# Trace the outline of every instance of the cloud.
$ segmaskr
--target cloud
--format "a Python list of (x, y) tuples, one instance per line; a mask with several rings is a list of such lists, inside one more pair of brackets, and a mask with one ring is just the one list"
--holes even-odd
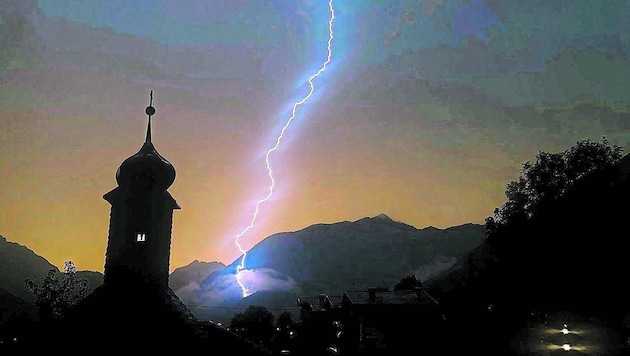
[(600, 52), (599, 49), (591, 48), (586, 50), (568, 49), (549, 62), (544, 71), (514, 73), (494, 78), (471, 78), (470, 82), (477, 87), (482, 88), (493, 95), (503, 98), (506, 102), (516, 105), (524, 105), (545, 102), (556, 103), (565, 102), (577, 96), (584, 94), (592, 94), (601, 100), (621, 102), (628, 102), (626, 91), (627, 83), (630, 82), (630, 62), (626, 56), (620, 55), (615, 56)]
[[(216, 274), (209, 280), (204, 281), (201, 286), (194, 281), (174, 292), (186, 303), (197, 306), (215, 306), (226, 305), (241, 299), (242, 295), (242, 291), (236, 279), (236, 275), (232, 273), (228, 274)], [(272, 269), (266, 268), (259, 269), (246, 269), (241, 272), (241, 281), (251, 293), (266, 291), (291, 291), (299, 288), (294, 279)]]
[[(401, 102), (422, 101), (427, 98), (422, 79), (438, 86), (470, 85), (472, 89), (465, 92), (486, 92), (486, 99), (509, 106), (538, 104), (542, 102), (561, 103), (583, 94), (593, 94), (600, 100), (628, 102), (625, 87), (630, 81), (630, 60), (619, 50), (621, 46), (619, 38), (603, 35), (592, 40), (583, 48), (568, 48), (546, 62), (539, 62), (540, 57), (532, 51), (516, 56), (508, 56), (494, 48), (492, 42), (486, 44), (472, 36), (467, 44), (459, 47), (441, 46), (413, 51), (408, 49), (392, 56), (377, 66), (360, 71), (356, 76), (356, 82), (348, 86), (352, 95), (361, 95), (370, 100)], [(401, 84), (406, 87), (395, 88)], [(436, 96), (430, 94), (429, 99)]]
[[(596, 46), (603, 51), (617, 51), (620, 43), (626, 56), (630, 54), (628, 46), (630, 39), (626, 20), (627, 14), (630, 10), (630, 3), (624, 0), (594, 1), (586, 1), (558, 0), (553, 1), (539, 0), (524, 1), (516, 0), (495, 0), (484, 3), (486, 7), (495, 14), (501, 21), (486, 29), (485, 33), (490, 38), (490, 42), (495, 50), (512, 56), (519, 56), (526, 52), (533, 52), (538, 59), (539, 65), (549, 60), (567, 48), (584, 44)], [(592, 43), (593, 39), (615, 36), (617, 41), (608, 42)]]
[(412, 273), (421, 281), (426, 281), (439, 275), (453, 266), (457, 261), (456, 257), (450, 256), (436, 256), (431, 263), (419, 267)]
[(412, 25), (416, 23), (416, 21), (414, 17), (414, 13), (409, 11), (404, 11), (401, 17), (401, 19), (402, 23), (406, 25)]
[(438, 8), (443, 6), (446, 1), (447, 0), (421, 0), (421, 3), (424, 9), (426, 16), (430, 18), (434, 16), (435, 12)]
[(35, 12), (35, 6), (32, 1), (21, 1), (17, 2), (0, 2), (0, 31), (3, 35), (0, 38), (0, 78), (8, 70), (20, 69), (25, 68), (31, 69), (39, 64), (38, 57), (41, 44), (31, 20), (31, 14)]
[(297, 15), (304, 21), (310, 25), (314, 24), (313, 23), (313, 21), (311, 17), (306, 11), (302, 10), (298, 10)]
[(247, 269), (242, 271), (241, 281), (247, 288), (251, 292), (257, 292), (271, 290), (291, 290), (297, 287), (295, 280), (289, 276), (284, 275), (281, 273), (269, 268), (252, 269)]
[(37, 26), (38, 34), (46, 46), (46, 51), (41, 53), (48, 66), (80, 68), (100, 71), (115, 74), (121, 74), (133, 78), (140, 78), (157, 80), (194, 78), (199, 79), (258, 78), (260, 73), (260, 66), (250, 54), (251, 50), (244, 46), (217, 45), (205, 50), (193, 47), (181, 48), (174, 48), (158, 44), (146, 38), (119, 34), (108, 28), (94, 29), (83, 25), (55, 19), (44, 19)]
[(485, 4), (486, 3), (477, 0), (460, 6), (454, 16), (453, 21), (453, 30), (460, 35), (471, 35), (475, 36), (484, 42), (488, 42), (488, 38), (485, 33), (485, 30), (493, 25), (497, 22), (498, 18)]
[(505, 74), (516, 69), (520, 66), (519, 59), (508, 58), (499, 53), (491, 51), (488, 45), (478, 40), (472, 38), (467, 44), (459, 47), (443, 46), (422, 49), (415, 51), (405, 51), (397, 55), (390, 56), (387, 61), (381, 64), (384, 70), (399, 72), (403, 71), (410, 76), (438, 79), (453, 77), (472, 76), (492, 77)]

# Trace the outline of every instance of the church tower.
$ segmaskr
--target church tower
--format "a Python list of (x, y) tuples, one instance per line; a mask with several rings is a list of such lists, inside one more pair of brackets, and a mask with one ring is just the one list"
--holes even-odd
[(111, 205), (109, 232), (104, 269), (104, 285), (118, 285), (147, 282), (162, 287), (168, 287), (172, 223), (173, 211), (181, 208), (167, 190), (175, 180), (176, 173), (172, 164), (157, 152), (151, 140), (151, 119), (156, 109), (152, 106), (153, 96), (151, 90), (149, 106), (145, 110), (148, 120), (145, 142), (138, 152), (122, 162), (116, 173), (117, 187), (102, 197)]
[(73, 308), (69, 310), (62, 321), (43, 329), (43, 342), (34, 345), (45, 345), (55, 351), (64, 352), (67, 345), (56, 342), (65, 337), (69, 328), (73, 329), (73, 336), (86, 344), (93, 345), (103, 352), (163, 351), (184, 346), (195, 350), (199, 348), (232, 350), (236, 354), (253, 355), (270, 355), (221, 327), (211, 324), (201, 323), (169, 286), (170, 249), (173, 211), (181, 208), (167, 190), (175, 181), (175, 170), (171, 163), (158, 153), (151, 140), (151, 120), (155, 112), (152, 102), (152, 91), (149, 105), (146, 109), (148, 120), (145, 142), (137, 153), (124, 160), (116, 172), (118, 186), (102, 197), (111, 205), (110, 221), (103, 282)]

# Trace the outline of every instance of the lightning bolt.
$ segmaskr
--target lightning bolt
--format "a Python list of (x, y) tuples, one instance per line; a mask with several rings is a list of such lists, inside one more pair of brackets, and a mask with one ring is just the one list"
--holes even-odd
[(235, 243), (239, 250), (242, 254), (242, 258), (236, 269), (236, 279), (242, 290), (243, 299), (251, 294), (242, 282), (240, 273), (245, 267), (245, 262), (247, 253), (239, 243), (239, 239), (247, 233), (254, 225), (260, 210), (260, 205), (268, 200), (272, 197), (275, 184), (273, 173), (269, 159), (270, 155), (278, 148), (287, 129), (295, 117), (297, 108), (306, 102), (312, 96), (314, 89), (313, 80), (322, 74), (325, 70), (331, 59), (332, 55), (331, 45), (333, 38), (333, 24), (335, 17), (335, 12), (333, 6), (333, 1), (329, 0), (328, 5), (330, 13), (330, 18), (328, 23), (329, 35), (327, 45), (327, 58), (319, 70), (308, 78), (310, 89), (307, 95), (293, 105), (291, 115), (283, 126), (274, 146), (268, 150), (265, 156), (265, 162), (270, 182), (268, 194), (263, 198), (257, 201), (254, 214), (249, 225), (236, 236)]

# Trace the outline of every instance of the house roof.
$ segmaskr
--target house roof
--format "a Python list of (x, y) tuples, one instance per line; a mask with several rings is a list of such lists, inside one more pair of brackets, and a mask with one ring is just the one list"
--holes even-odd
[(323, 295), (316, 296), (298, 297), (297, 300), (298, 305), (304, 308), (305, 307), (313, 311), (320, 311), (324, 310), (326, 305), (329, 305), (331, 308), (340, 307), (344, 296), (332, 296), (321, 294)]
[(319, 299), (319, 297), (298, 297), (297, 299), (297, 303), (300, 307), (314, 311), (320, 311), (321, 309)]
[(343, 299), (343, 295), (339, 295), (341, 296), (327, 296), (333, 307), (340, 307), (342, 304)]
[[(355, 305), (407, 305), (411, 304), (418, 305), (436, 305), (437, 301), (424, 291), (416, 291), (408, 290), (400, 291), (376, 290), (372, 291), (366, 290), (360, 290), (358, 291), (347, 291), (344, 293), (348, 302)], [(372, 292), (374, 297), (369, 296)]]

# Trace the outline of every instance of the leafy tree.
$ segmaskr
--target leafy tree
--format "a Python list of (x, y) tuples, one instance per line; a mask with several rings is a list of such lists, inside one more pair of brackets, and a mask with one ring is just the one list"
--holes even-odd
[(272, 313), (267, 310), (264, 306), (256, 306), (250, 305), (244, 312), (235, 314), (230, 323), (230, 329), (245, 338), (257, 344), (269, 347), (274, 335), (274, 317)]
[(538, 210), (541, 206), (564, 195), (575, 183), (589, 173), (611, 167), (619, 161), (622, 156), (622, 147), (611, 144), (604, 136), (600, 142), (592, 141), (588, 139), (579, 141), (568, 150), (556, 153), (539, 152), (534, 163), (528, 161), (523, 164), (519, 178), (507, 184), (505, 193), (507, 200), (502, 207), (495, 209), (494, 216), (486, 219), (486, 228), (489, 235), (500, 226), (513, 222), (530, 219)]
[(401, 279), (393, 288), (394, 291), (408, 290), (412, 290), (419, 287), (420, 289), (422, 286), (422, 282), (416, 278), (416, 276), (412, 274), (409, 274), (402, 278)]
[(291, 313), (287, 311), (283, 311), (278, 317), (276, 323), (276, 328), (284, 331), (285, 330), (291, 330), (295, 323), (293, 320)]
[(75, 275), (77, 271), (76, 265), (72, 262), (74, 261), (68, 261), (64, 262), (64, 269), (63, 273), (67, 275)]
[(275, 336), (273, 337), (272, 348), (274, 353), (279, 353), (281, 349), (291, 349), (291, 336), (297, 326), (290, 312), (286, 311), (280, 314), (277, 318)]
[(51, 269), (45, 277), (43, 277), (39, 283), (30, 278), (25, 281), (27, 288), (36, 295), (36, 304), (38, 308), (40, 317), (43, 321), (62, 318), (68, 310), (74, 306), (86, 296), (88, 288), (88, 281), (76, 277), (77, 268), (72, 261), (65, 261), (63, 276), (59, 277), (57, 270)]

